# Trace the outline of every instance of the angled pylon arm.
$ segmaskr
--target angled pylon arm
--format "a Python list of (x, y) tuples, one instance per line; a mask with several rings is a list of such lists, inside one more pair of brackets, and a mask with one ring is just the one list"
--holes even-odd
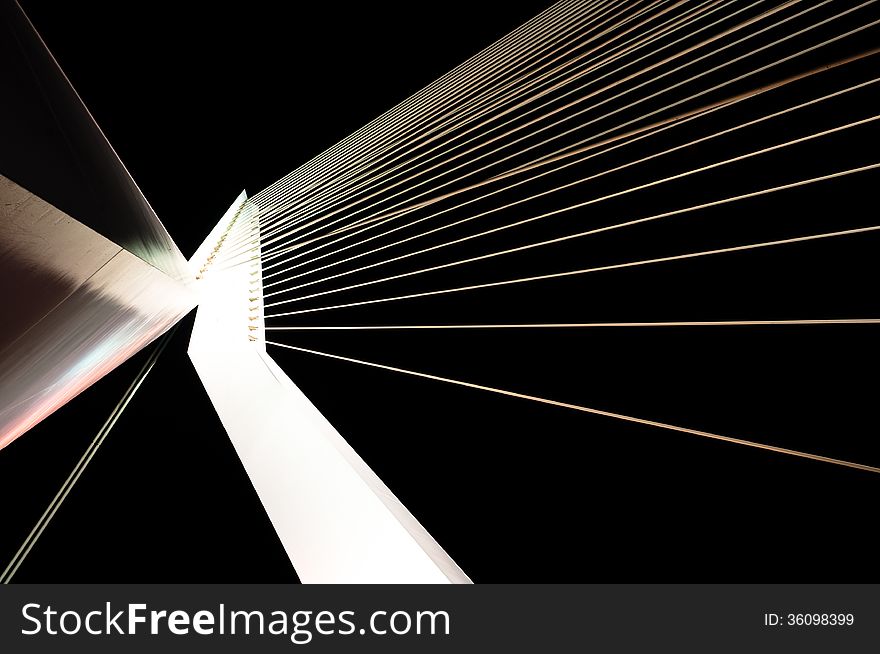
[(237, 262), (212, 265), (227, 236), (252, 229), (257, 239), (252, 207), (242, 193), (190, 261), (198, 280), (199, 304), (188, 353), (295, 569), (304, 583), (467, 583), (471, 581), (405, 507), (266, 352), (260, 298), (262, 287), (259, 259), (240, 258)]

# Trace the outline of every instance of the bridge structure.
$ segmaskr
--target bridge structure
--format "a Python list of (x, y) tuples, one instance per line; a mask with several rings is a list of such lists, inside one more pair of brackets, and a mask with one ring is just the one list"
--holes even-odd
[[(282, 179), (251, 197), (242, 191), (189, 260), (183, 256), (19, 6), (10, 0), (0, 3), (0, 76), (14, 102), (0, 102), (0, 282), (9, 310), (0, 325), (0, 449), (197, 310), (188, 354), (294, 567), (305, 582), (390, 582), (469, 583), (470, 579), (273, 359), (274, 347), (593, 415), (766, 453), (877, 473), (877, 465), (766, 438), (735, 435), (446, 375), (302, 347), (284, 338), (299, 330), (561, 330), (681, 328), (696, 329), (876, 324), (877, 316), (846, 315), (626, 321), (409, 323), (307, 322), (314, 317), (462, 296), (522, 289), (521, 302), (548, 303), (547, 285), (750, 252), (768, 252), (871, 237), (880, 226), (855, 210), (832, 216), (819, 210), (802, 223), (748, 222), (745, 208), (823, 189), (852, 191), (854, 180), (877, 180), (877, 2), (608, 2), (601, 0), (563, 0)], [(679, 237), (655, 238), (662, 226), (698, 216), (718, 217), (720, 238), (710, 247)], [(635, 244), (648, 254), (607, 261), (592, 251), (572, 250), (597, 238), (654, 229)], [(7, 582), (77, 479), (75, 471), (5, 572)], [(555, 269), (542, 260), (516, 257), (568, 247)], [(97, 440), (77, 466), (80, 473), (101, 441)]]

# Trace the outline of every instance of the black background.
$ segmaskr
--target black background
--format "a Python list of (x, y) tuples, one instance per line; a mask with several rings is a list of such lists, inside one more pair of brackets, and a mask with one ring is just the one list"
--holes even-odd
[[(876, 579), (874, 521), (878, 484), (876, 475), (276, 349), (277, 361), (475, 581), (856, 581)], [(450, 3), (401, 6), (379, 3), (340, 7), (251, 2), (232, 10), (198, 3), (58, 3), (31, 1), (21, 3), (186, 257), (242, 189), (260, 190), (545, 8), (543, 3)], [(738, 437), (880, 466), (874, 417), (877, 326), (660, 329), (286, 333), (283, 342)], [(190, 317), (20, 571), (15, 581), (289, 581), (297, 579), (185, 355)], [(390, 324), (771, 319), (876, 317), (876, 236), (871, 235), (672, 264), (353, 310), (308, 314), (276, 324)], [(694, 216), (526, 256), (363, 291), (344, 301), (590, 266), (868, 225), (877, 222), (871, 176), (862, 176)], [(4, 515), (0, 561), (11, 556), (138, 368), (143, 352), (0, 453)], [(876, 158), (876, 127), (868, 127), (795, 151), (608, 205), (605, 214), (638, 216), (873, 162)], [(730, 156), (871, 114), (875, 91), (733, 138), (723, 146)], [(690, 149), (669, 168), (716, 160), (721, 149)], [(740, 120), (793, 102), (775, 98), (741, 109)], [(533, 232), (511, 245), (576, 231), (563, 223)], [(871, 61), (833, 80), (836, 89), (867, 75)], [(816, 55), (815, 65), (854, 53), (864, 42)], [(808, 97), (825, 82), (791, 89)]]

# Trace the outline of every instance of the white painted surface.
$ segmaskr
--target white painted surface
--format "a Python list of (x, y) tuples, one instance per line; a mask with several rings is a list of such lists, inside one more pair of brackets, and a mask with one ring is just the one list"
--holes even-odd
[[(188, 353), (290, 559), (304, 583), (470, 583), (468, 578), (265, 351), (261, 321), (249, 321), (249, 292), (260, 283), (250, 264), (223, 270), (223, 266), (209, 268), (199, 283), (200, 302)], [(242, 194), (209, 238), (217, 238), (245, 201)], [(213, 246), (199, 249), (191, 261), (197, 271)], [(260, 327), (255, 331), (247, 328), (256, 322)], [(258, 334), (256, 342), (247, 338)]]

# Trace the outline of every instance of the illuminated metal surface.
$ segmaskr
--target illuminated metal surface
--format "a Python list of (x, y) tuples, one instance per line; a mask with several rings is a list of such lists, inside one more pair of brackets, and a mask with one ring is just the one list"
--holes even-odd
[[(251, 266), (209, 267), (197, 285), (199, 305), (189, 349), (190, 357), (301, 581), (309, 583), (469, 583), (469, 579), (266, 352), (262, 321), (250, 300), (263, 291), (258, 260)], [(231, 220), (247, 223), (252, 208), (241, 194), (190, 262), (198, 273)]]
[(160, 335), (194, 306), (186, 261), (21, 8), (13, 1), (0, 1), (0, 75), (4, 100), (0, 104), (0, 287), (7, 305), (0, 323), (0, 449)]
[(5, 446), (167, 330), (195, 305), (194, 295), (187, 287), (4, 177), (0, 176), (0, 288), (13, 311), (6, 312), (0, 328), (0, 449)]
[(170, 276), (183, 281), (186, 275), (186, 261), (73, 87), (20, 7), (15, 1), (0, 0), (0, 95), (0, 173)]

